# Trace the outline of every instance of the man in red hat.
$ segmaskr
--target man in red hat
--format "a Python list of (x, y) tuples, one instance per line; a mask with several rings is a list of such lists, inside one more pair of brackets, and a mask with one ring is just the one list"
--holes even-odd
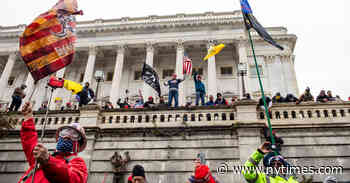
[(189, 182), (192, 183), (218, 183), (218, 181), (212, 175), (208, 166), (206, 165), (202, 165), (196, 164), (195, 172), (194, 176), (192, 176), (189, 178)]
[(31, 183), (33, 177), (35, 164), (38, 162), (38, 167), (35, 173), (34, 183), (52, 183), (56, 182), (73, 183), (86, 183), (87, 181), (88, 174), (86, 165), (83, 159), (77, 156), (77, 154), (85, 149), (87, 142), (84, 129), (75, 123), (70, 126), (65, 126), (58, 129), (56, 133), (56, 141), (57, 143), (55, 152), (51, 155), (49, 153), (47, 148), (42, 144), (38, 143), (38, 135), (35, 128), (35, 124), (33, 118), (32, 107), (30, 103), (26, 103), (22, 110), (25, 120), (22, 124), (21, 132), (20, 133), (22, 146), (27, 160), (29, 164), (29, 168), (21, 178), (18, 183)]
[(148, 99), (148, 101), (144, 103), (144, 108), (151, 108), (155, 106), (154, 100), (152, 96), (151, 95)]
[(175, 73), (172, 75), (172, 79), (164, 83), (165, 86), (169, 86), (169, 91), (168, 102), (168, 106), (171, 107), (173, 99), (175, 100), (175, 108), (179, 107), (178, 106), (178, 96), (179, 84), (185, 80), (186, 79), (186, 75), (185, 74), (183, 79), (177, 79), (177, 75)]

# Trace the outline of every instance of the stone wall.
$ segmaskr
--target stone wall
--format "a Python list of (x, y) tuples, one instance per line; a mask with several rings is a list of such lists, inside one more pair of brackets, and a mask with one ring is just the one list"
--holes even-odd
[[(106, 182), (113, 182), (113, 170), (110, 160), (115, 151), (121, 153), (129, 151), (132, 161), (128, 164), (124, 179), (128, 176), (133, 166), (137, 164), (143, 165), (146, 169), (149, 182), (182, 182), (186, 181), (193, 171), (193, 160), (198, 152), (203, 152), (206, 154), (207, 162), (214, 174), (222, 182), (245, 182), (240, 175), (233, 175), (232, 171), (225, 175), (221, 176), (216, 174), (216, 169), (221, 163), (226, 162), (231, 165), (244, 162), (263, 140), (261, 132), (261, 128), (250, 128), (246, 127), (242, 128), (218, 128), (176, 129), (170, 130), (172, 134), (176, 130), (179, 132), (175, 136), (165, 137), (156, 136), (151, 131), (143, 130), (127, 133), (116, 130), (110, 130), (95, 136), (96, 132), (89, 132), (89, 142), (86, 151), (80, 155), (85, 159), (90, 171), (89, 176), (89, 183), (99, 183), (106, 177)], [(349, 127), (333, 128), (314, 128), (310, 129), (284, 128), (278, 130), (278, 134), (282, 136), (285, 142), (282, 153), (293, 165), (302, 166), (340, 166), (344, 167), (343, 175), (336, 176), (343, 181), (350, 180), (350, 175), (349, 171), (350, 165), (350, 134)], [(0, 140), (0, 178), (1, 182), (12, 182), (18, 179), (28, 167), (17, 135)], [(48, 138), (45, 142), (52, 151), (55, 145), (53, 140)], [(324, 176), (315, 176), (316, 181), (322, 180)], [(168, 129), (162, 133), (171, 133)]]
[[(127, 151), (130, 155), (131, 159), (126, 168), (122, 173), (124, 179), (128, 177), (133, 166), (137, 164), (143, 165), (146, 171), (148, 182), (157, 183), (172, 183), (185, 182), (193, 171), (193, 162), (198, 152), (206, 153), (207, 163), (215, 176), (222, 182), (246, 182), (241, 175), (233, 174), (232, 166), (226, 175), (217, 175), (217, 169), (223, 162), (231, 166), (235, 165), (242, 165), (264, 140), (262, 129), (265, 121), (257, 118), (258, 114), (254, 104), (242, 104), (238, 105), (234, 108), (211, 109), (189, 110), (187, 114), (199, 112), (206, 113), (227, 113), (227, 111), (234, 111), (235, 118), (228, 120), (221, 119), (209, 121), (187, 121), (185, 126), (175, 121), (153, 122), (132, 122), (128, 121), (117, 123), (114, 118), (111, 122), (102, 122), (102, 116), (111, 115), (131, 115), (135, 114), (144, 115), (162, 113), (167, 111), (142, 111), (135, 112), (125, 111), (99, 111), (97, 107), (90, 106), (87, 110), (80, 111), (80, 119), (76, 119), (79, 113), (63, 114), (50, 114), (59, 118), (72, 116), (73, 120), (77, 120), (87, 129), (88, 143), (86, 150), (79, 155), (86, 160), (89, 171), (89, 178), (88, 183), (99, 183), (105, 179), (107, 183), (113, 183), (114, 172), (110, 159), (115, 152), (122, 154)], [(343, 166), (343, 174), (335, 176), (343, 182), (350, 180), (350, 132), (348, 103), (343, 104), (326, 104), (293, 106), (276, 106), (272, 108), (272, 113), (276, 111), (309, 109), (313, 107), (318, 109), (325, 108), (329, 109), (346, 110), (344, 116), (318, 118), (313, 114), (314, 118), (296, 119), (273, 119), (272, 122), (277, 134), (283, 138), (284, 142), (282, 153), (293, 166), (313, 166), (317, 168), (324, 166)], [(28, 167), (21, 146), (19, 136), (19, 125), (6, 137), (0, 139), (0, 182), (16, 182)], [(43, 143), (52, 151), (56, 145), (53, 138), (57, 126), (50, 123)], [(314, 182), (321, 182), (326, 175), (314, 175)], [(168, 111), (167, 112), (173, 114), (180, 114), (183, 109)], [(58, 124), (65, 125), (69, 120), (58, 119)], [(41, 128), (40, 119), (37, 124), (37, 129)], [(35, 114), (36, 118), (41, 118), (39, 114)]]

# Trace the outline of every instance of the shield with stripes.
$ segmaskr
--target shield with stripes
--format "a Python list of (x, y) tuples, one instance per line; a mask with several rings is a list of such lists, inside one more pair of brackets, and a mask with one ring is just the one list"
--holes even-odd
[(67, 66), (73, 61), (75, 49), (74, 48), (74, 43), (76, 40), (75, 30), (76, 26), (75, 14), (81, 14), (81, 11), (77, 12), (76, 0), (60, 0), (51, 10), (38, 16), (30, 25), (28, 25), (20, 38), (20, 51), (22, 58), (29, 70), (35, 81), (37, 81)]

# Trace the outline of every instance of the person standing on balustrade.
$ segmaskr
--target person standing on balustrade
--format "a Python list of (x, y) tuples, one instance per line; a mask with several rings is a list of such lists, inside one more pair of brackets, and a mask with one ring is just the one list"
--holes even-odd
[(172, 75), (172, 79), (167, 82), (164, 83), (165, 86), (169, 86), (169, 96), (168, 100), (169, 100), (168, 104), (170, 108), (172, 105), (172, 101), (175, 100), (175, 107), (178, 107), (178, 96), (179, 84), (185, 80), (186, 79), (186, 75), (185, 74), (183, 79), (177, 79), (177, 75), (175, 73)]
[(204, 106), (205, 104), (205, 93), (206, 95), (205, 85), (203, 84), (201, 75), (197, 75), (199, 74), (195, 71), (194, 70), (193, 77), (195, 83), (196, 97), (196, 106), (200, 105), (199, 104), (199, 100), (201, 101), (201, 105)]
[(23, 84), (23, 85), (20, 86), (22, 87), (17, 87), (14, 92), (12, 96), (12, 101), (10, 106), (9, 111), (18, 111), (18, 110), (20, 107), (22, 103), (22, 101), (25, 97), (26, 96), (24, 92), (24, 91), (27, 87), (27, 86)]

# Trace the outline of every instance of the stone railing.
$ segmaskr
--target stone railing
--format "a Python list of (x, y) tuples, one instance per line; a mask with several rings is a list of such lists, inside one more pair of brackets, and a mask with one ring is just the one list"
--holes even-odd
[[(302, 121), (307, 122), (350, 122), (350, 102), (330, 102), (326, 103), (310, 102), (311, 103), (291, 104), (274, 104), (271, 108), (270, 114), (272, 121), (277, 122), (298, 122)], [(265, 115), (263, 110), (258, 110), (258, 119), (265, 120)]]
[[(79, 111), (50, 111), (48, 116), (47, 123), (47, 128), (50, 129), (55, 129), (61, 126), (70, 125), (68, 124), (75, 123), (79, 123), (80, 121), (80, 115)], [(20, 125), (22, 121), (24, 121), (23, 115), (19, 113), (9, 113), (11, 119), (14, 124), (13, 124), (16, 128), (20, 128)], [(45, 118), (45, 112), (34, 112), (34, 119), (36, 126), (41, 126), (44, 124)]]
[(165, 127), (188, 126), (194, 126), (232, 124), (236, 119), (236, 111), (235, 107), (228, 107), (224, 106), (222, 107), (209, 107), (187, 108), (169, 109), (165, 108), (161, 109), (154, 109), (126, 110), (120, 110), (102, 111), (100, 119), (100, 125), (106, 128), (112, 128), (116, 126), (121, 128), (140, 127)]
[[(256, 107), (257, 103), (254, 101), (244, 101), (232, 106), (203, 107), (181, 108), (174, 109), (170, 108), (136, 109), (126, 109), (102, 110), (98, 105), (89, 105), (84, 107), (79, 111), (50, 111), (48, 118), (47, 129), (54, 129), (75, 122), (81, 123), (86, 127), (98, 127), (102, 129), (109, 128), (126, 128), (183, 127), (220, 126), (231, 126), (235, 124), (263, 124), (267, 121), (264, 112)], [(325, 122), (328, 123), (350, 123), (350, 102), (343, 102), (339, 103), (316, 103), (288, 104), (276, 104), (271, 107), (272, 124), (312, 124)], [(19, 113), (9, 113), (10, 117), (15, 124), (16, 128), (20, 128), (20, 122), (23, 121), (23, 116)], [(45, 116), (45, 112), (38, 112), (33, 115), (37, 126), (43, 125)]]

